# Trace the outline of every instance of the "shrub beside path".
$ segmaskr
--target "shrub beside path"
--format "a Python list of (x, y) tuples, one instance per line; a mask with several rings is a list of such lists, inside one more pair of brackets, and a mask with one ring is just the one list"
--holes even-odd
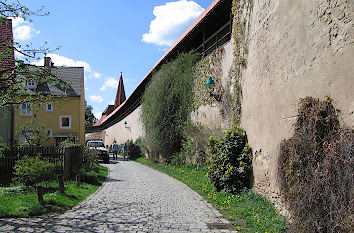
[(116, 161), (107, 165), (109, 169), (109, 177), (98, 192), (97, 192), (71, 210), (63, 214), (31, 218), (16, 218), (0, 219), (0, 232), (237, 232), (230, 230), (231, 224), (223, 218), (221, 214), (201, 197), (184, 184), (164, 174), (138, 163), (130, 161)]

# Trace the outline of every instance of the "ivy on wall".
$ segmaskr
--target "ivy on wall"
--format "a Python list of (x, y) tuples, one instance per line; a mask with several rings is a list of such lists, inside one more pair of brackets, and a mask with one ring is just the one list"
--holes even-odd
[(248, 46), (248, 40), (246, 35), (248, 30), (248, 26), (249, 18), (252, 7), (252, 0), (233, 0), (232, 12), (234, 19), (233, 17), (232, 35), (234, 46), (233, 55), (234, 53), (234, 66), (232, 70), (233, 82), (233, 95), (235, 106), (232, 115), (233, 120), (233, 124), (237, 125), (240, 123), (241, 113), (241, 109), (242, 87), (241, 83), (242, 73), (242, 69), (246, 67), (247, 62)]
[[(195, 77), (193, 90), (194, 94), (194, 110), (196, 110), (203, 105), (208, 105), (217, 104), (220, 109), (221, 116), (225, 119), (230, 119), (231, 125), (235, 126), (240, 124), (241, 110), (242, 87), (241, 83), (242, 69), (246, 67), (247, 61), (248, 48), (247, 46), (248, 42), (247, 37), (249, 16), (252, 8), (252, 0), (233, 0), (232, 14), (234, 18), (232, 28), (234, 64), (228, 75), (230, 77), (223, 86), (221, 81), (223, 73), (221, 65), (225, 52), (223, 47), (219, 47), (210, 55), (201, 59), (196, 65)], [(215, 87), (214, 94), (221, 97), (219, 101), (209, 94), (205, 87), (205, 83), (209, 77), (212, 77), (216, 84)]]
[(221, 96), (223, 93), (223, 89), (221, 80), (222, 76), (222, 71), (221, 62), (225, 52), (223, 47), (219, 47), (213, 52), (209, 56), (205, 57), (198, 61), (195, 68), (195, 72), (194, 77), (195, 75), (193, 91), (194, 95), (193, 99), (194, 105), (194, 109), (197, 110), (200, 106), (205, 105), (210, 105), (216, 103), (216, 99), (210, 95), (206, 88), (205, 84), (209, 77), (212, 77), (215, 82), (214, 94)]
[(188, 53), (186, 54), (182, 53), (174, 60), (163, 65), (160, 70), (153, 74), (153, 77), (144, 94), (141, 106), (141, 118), (145, 132), (145, 142), (150, 154), (150, 158), (166, 162), (170, 161), (175, 153), (180, 151), (183, 137), (182, 132), (183, 127), (189, 119), (190, 114), (193, 109), (193, 87), (195, 63), (198, 56), (197, 54)]

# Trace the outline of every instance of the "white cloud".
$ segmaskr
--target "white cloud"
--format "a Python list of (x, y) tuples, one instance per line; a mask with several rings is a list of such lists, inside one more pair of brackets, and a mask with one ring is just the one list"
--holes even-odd
[(93, 73), (94, 78), (101, 78), (102, 74), (95, 72), (94, 71), (94, 75)]
[(102, 112), (95, 112), (94, 115), (97, 119), (100, 119), (102, 115)]
[(98, 90), (103, 91), (107, 89), (107, 87), (116, 88), (118, 85), (118, 80), (114, 79), (116, 78), (111, 77), (109, 78), (107, 78), (105, 82), (101, 88)]
[(14, 29), (14, 38), (17, 40), (23, 40), (21, 41), (27, 40), (31, 38), (31, 34), (32, 30), (30, 26), (26, 25), (21, 25), (23, 26), (19, 26)]
[(183, 0), (167, 3), (161, 6), (156, 6), (153, 11), (156, 18), (150, 22), (150, 26), (149, 33), (145, 33), (142, 37), (142, 41), (148, 43), (153, 43), (161, 46), (164, 45), (171, 46), (178, 38), (187, 28), (204, 10), (200, 5), (193, 1)]
[(17, 40), (23, 41), (28, 40), (31, 38), (34, 33), (39, 35), (40, 31), (38, 31), (34, 30), (33, 26), (31, 23), (24, 21), (24, 19), (20, 17), (15, 17), (17, 18), (12, 18), (12, 25), (14, 29), (13, 28), (14, 39)]
[(101, 96), (91, 95), (90, 97), (89, 95), (89, 99), (93, 102), (97, 102), (99, 103), (103, 102), (103, 98)]
[(12, 26), (15, 27), (19, 26), (20, 24), (24, 23), (24, 19), (21, 17), (17, 17), (15, 18), (11, 17), (12, 21)]
[[(78, 67), (84, 67), (85, 72), (91, 72), (91, 68), (89, 64), (87, 62), (81, 61), (76, 61), (70, 58), (65, 57), (57, 54), (47, 54), (47, 57), (50, 57), (55, 66), (59, 66)], [(42, 59), (40, 60), (32, 63), (32, 64), (40, 66), (43, 66), (44, 62), (44, 60)]]
[(21, 48), (17, 48), (17, 49), (16, 51), (15, 49), (15, 54), (16, 58), (21, 58), (25, 56), (21, 53), (17, 51), (17, 50), (22, 51), (22, 49)]

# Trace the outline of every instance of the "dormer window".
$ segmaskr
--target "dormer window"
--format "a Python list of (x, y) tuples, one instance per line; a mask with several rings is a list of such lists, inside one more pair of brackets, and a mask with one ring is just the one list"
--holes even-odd
[(37, 88), (36, 87), (36, 81), (34, 80), (31, 80), (27, 81), (27, 83), (26, 88), (33, 89)]

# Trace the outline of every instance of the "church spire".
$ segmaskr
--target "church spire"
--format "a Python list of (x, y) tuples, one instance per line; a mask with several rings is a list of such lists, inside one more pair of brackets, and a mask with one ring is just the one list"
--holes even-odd
[(119, 80), (117, 92), (115, 101), (114, 106), (114, 108), (116, 108), (120, 106), (126, 99), (124, 87), (123, 81), (122, 72), (121, 73), (120, 80)]

